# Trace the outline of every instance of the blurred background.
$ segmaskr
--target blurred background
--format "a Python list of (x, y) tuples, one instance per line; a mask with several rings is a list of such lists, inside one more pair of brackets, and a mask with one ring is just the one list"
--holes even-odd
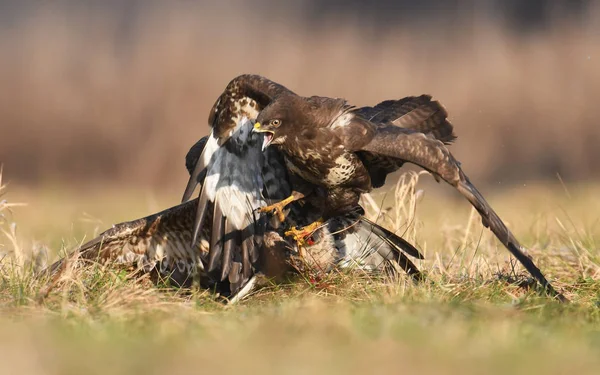
[(452, 149), (476, 184), (492, 186), (562, 179), (573, 183), (600, 178), (600, 131), (599, 122), (600, 76), (600, 4), (584, 0), (431, 0), (411, 1), (307, 0), (291, 2), (271, 1), (80, 1), (44, 2), (0, 1), (0, 161), (4, 166), (4, 180), (34, 189), (45, 184), (139, 186), (152, 190), (171, 189), (182, 191), (187, 180), (183, 156), (198, 138), (208, 133), (207, 116), (212, 104), (232, 77), (242, 73), (258, 73), (284, 84), (299, 94), (344, 97), (356, 105), (374, 104), (385, 99), (429, 93), (446, 105), (459, 137)]

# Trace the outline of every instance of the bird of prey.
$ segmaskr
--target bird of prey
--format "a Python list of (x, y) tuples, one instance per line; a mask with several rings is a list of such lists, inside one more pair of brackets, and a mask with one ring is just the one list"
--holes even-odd
[(199, 175), (205, 171), (207, 162), (218, 149), (227, 144), (241, 117), (256, 119), (255, 131), (265, 134), (263, 149), (276, 148), (283, 153), (287, 171), (303, 183), (295, 185), (291, 194), (274, 205), (259, 208), (263, 211), (274, 210), (282, 219), (284, 206), (299, 199), (314, 199), (315, 195), (321, 198), (322, 218), (298, 230), (292, 230), (287, 233), (300, 239), (310, 234), (324, 220), (356, 209), (360, 195), (384, 184), (386, 176), (408, 162), (418, 165), (431, 173), (437, 181), (443, 180), (458, 190), (480, 213), (482, 221), (523, 265), (549, 294), (565, 300), (563, 296), (558, 294), (529, 256), (523, 252), (521, 245), (469, 179), (445, 145), (455, 138), (452, 125), (447, 119), (447, 113), (440, 103), (425, 95), (381, 102), (375, 106), (359, 108), (348, 104), (344, 99), (314, 96), (308, 97), (300, 96), (281, 85), (257, 75), (240, 75), (230, 82), (211, 110), (209, 123), (212, 128), (207, 146), (190, 179), (184, 195), (184, 202), (191, 196)]
[[(360, 215), (349, 214), (332, 218), (316, 231), (301, 249), (293, 242), (288, 241), (266, 222), (260, 231), (254, 218), (247, 221), (252, 230), (248, 231), (252, 249), (244, 247), (245, 239), (237, 242), (231, 237), (229, 248), (215, 239), (215, 234), (231, 233), (218, 230), (215, 226), (222, 226), (211, 216), (230, 217), (235, 221), (244, 221), (242, 208), (248, 203), (250, 214), (257, 198), (251, 196), (252, 189), (258, 182), (250, 178), (253, 165), (263, 162), (261, 146), (263, 136), (252, 132), (253, 123), (248, 123), (233, 134), (230, 141), (240, 147), (223, 148), (216, 154), (223, 154), (208, 163), (209, 170), (201, 181), (202, 185), (215, 184), (211, 189), (215, 191), (205, 210), (207, 219), (198, 238), (192, 241), (198, 198), (139, 219), (117, 224), (82, 246), (76, 251), (47, 268), (45, 274), (53, 275), (52, 281), (42, 294), (47, 296), (70, 260), (94, 261), (137, 271), (141, 274), (149, 273), (153, 281), (168, 280), (172, 286), (190, 287), (194, 279), (198, 280), (200, 287), (216, 291), (234, 302), (251, 292), (260, 276), (280, 280), (287, 274), (300, 270), (314, 274), (325, 273), (334, 269), (353, 267), (370, 272), (403, 269), (416, 280), (423, 278), (420, 271), (404, 252), (421, 259), (423, 258), (419, 251), (406, 241)], [(277, 194), (276, 190), (286, 186), (285, 170), (277, 172), (277, 163), (271, 162), (270, 177), (263, 174), (262, 179), (267, 182), (272, 194)], [(191, 175), (199, 157), (207, 143), (208, 137), (204, 137), (193, 146), (186, 156), (186, 167)], [(291, 212), (289, 219), (302, 224), (310, 211), (307, 206)], [(218, 202), (217, 195), (230, 195), (228, 203)], [(283, 172), (281, 181), (272, 179)], [(235, 158), (239, 164), (231, 163)], [(303, 217), (295, 217), (296, 212)], [(248, 189), (243, 191), (244, 183)]]

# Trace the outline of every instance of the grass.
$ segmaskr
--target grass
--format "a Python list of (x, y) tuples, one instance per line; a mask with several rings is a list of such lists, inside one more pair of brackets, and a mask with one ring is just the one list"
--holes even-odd
[[(19, 188), (11, 185), (10, 200), (0, 203), (3, 259), (0, 268), (0, 373), (38, 374), (206, 372), (323, 373), (399, 372), (480, 374), (528, 373), (597, 373), (600, 363), (600, 286), (596, 219), (600, 201), (594, 197), (594, 186), (562, 187), (529, 186), (489, 196), (491, 203), (532, 253), (541, 269), (573, 302), (565, 306), (508, 281), (528, 281), (517, 266), (513, 268), (506, 251), (484, 230), (465, 202), (450, 200), (447, 206), (440, 207), (435, 187), (421, 191), (423, 176), (409, 173), (389, 192), (376, 192), (369, 206), (370, 213), (383, 212), (381, 219), (423, 250), (427, 259), (419, 264), (428, 274), (428, 281), (416, 286), (403, 277), (392, 282), (352, 273), (333, 273), (317, 284), (300, 278), (296, 283), (266, 287), (238, 305), (224, 306), (206, 291), (185, 292), (151, 285), (147, 279), (131, 280), (125, 272), (94, 266), (76, 272), (61, 288), (53, 292), (42, 305), (34, 300), (43, 282), (32, 277), (32, 271), (44, 264), (45, 251), (32, 252), (34, 233), (41, 233), (45, 222), (56, 225), (44, 240), (45, 244), (62, 244), (65, 250), (109, 227), (109, 223), (144, 215), (172, 203), (165, 195), (140, 204), (140, 192), (101, 190), (112, 199), (101, 200), (94, 192), (68, 192), (69, 206), (62, 195), (18, 193)], [(26, 207), (17, 207), (12, 198), (23, 200), (32, 199)], [(104, 218), (91, 220), (86, 211)], [(129, 201), (129, 214), (122, 204)], [(0, 195), (8, 194), (4, 186)]]

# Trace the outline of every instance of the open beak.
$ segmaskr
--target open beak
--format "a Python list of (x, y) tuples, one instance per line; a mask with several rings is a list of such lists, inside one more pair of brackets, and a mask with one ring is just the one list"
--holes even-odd
[(274, 137), (274, 132), (269, 130), (263, 129), (261, 128), (261, 124), (257, 121), (254, 125), (253, 131), (259, 133), (265, 133), (263, 141), (262, 150), (263, 151), (270, 145)]

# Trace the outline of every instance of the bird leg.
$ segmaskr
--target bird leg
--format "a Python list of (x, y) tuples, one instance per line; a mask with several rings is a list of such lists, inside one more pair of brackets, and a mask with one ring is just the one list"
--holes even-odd
[(308, 225), (301, 228), (292, 227), (291, 229), (285, 232), (285, 236), (289, 236), (293, 238), (297, 243), (300, 249), (306, 245), (306, 238), (310, 237), (320, 226), (324, 224), (324, 218), (320, 218), (312, 223)]
[(305, 194), (294, 190), (290, 196), (278, 202), (268, 206), (260, 207), (257, 211), (262, 213), (267, 212), (272, 212), (277, 215), (280, 222), (284, 222), (285, 218), (285, 214), (283, 213), (283, 209), (288, 205), (293, 202), (303, 198)]

